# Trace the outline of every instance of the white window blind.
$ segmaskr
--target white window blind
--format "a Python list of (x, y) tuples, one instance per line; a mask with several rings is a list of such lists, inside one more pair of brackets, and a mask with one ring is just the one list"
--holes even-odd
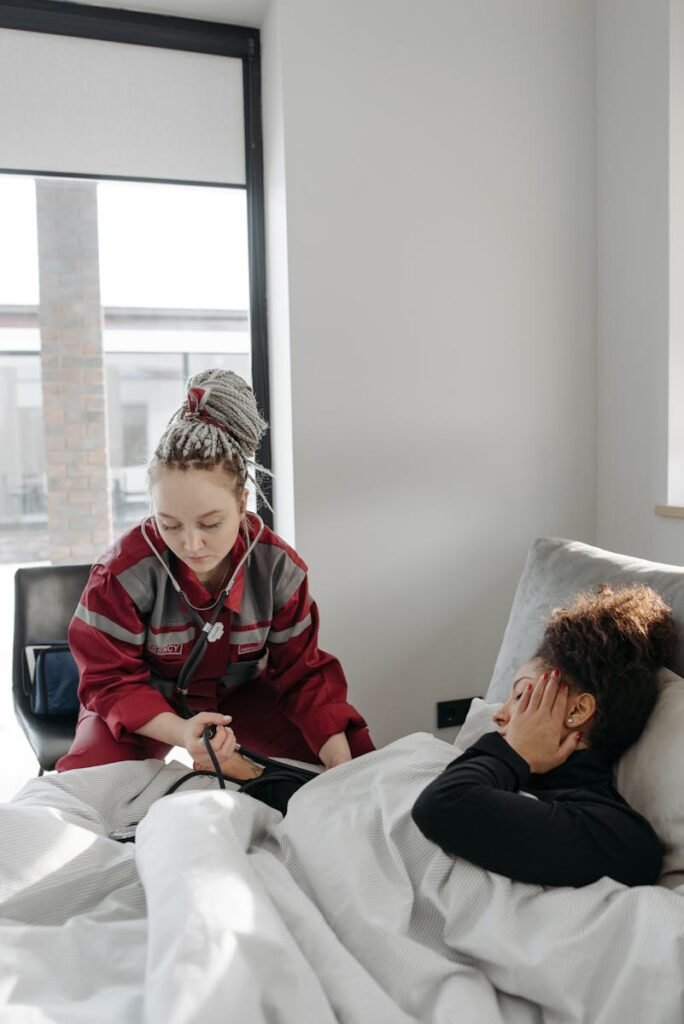
[(237, 185), (245, 185), (242, 63), (240, 59), (143, 46), (4, 29), (0, 29), (0, 168), (70, 174), (142, 178)]

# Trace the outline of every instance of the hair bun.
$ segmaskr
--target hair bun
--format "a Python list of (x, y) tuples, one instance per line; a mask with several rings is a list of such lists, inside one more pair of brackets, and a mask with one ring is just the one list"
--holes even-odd
[(188, 380), (186, 401), (181, 416), (204, 419), (224, 431), (246, 457), (253, 457), (267, 428), (267, 424), (260, 415), (253, 390), (244, 379), (232, 371), (220, 369), (212, 369), (199, 372)]
[(256, 477), (256, 473), (271, 475), (269, 470), (256, 464), (254, 459), (267, 425), (259, 411), (253, 390), (245, 380), (233, 371), (221, 369), (209, 369), (197, 373), (188, 380), (185, 400), (172, 416), (157, 446), (150, 471), (155, 463), (162, 465), (184, 467), (195, 465), (210, 467), (222, 464), (234, 471), (243, 485), (251, 478), (257, 494), (266, 505), (270, 506)]

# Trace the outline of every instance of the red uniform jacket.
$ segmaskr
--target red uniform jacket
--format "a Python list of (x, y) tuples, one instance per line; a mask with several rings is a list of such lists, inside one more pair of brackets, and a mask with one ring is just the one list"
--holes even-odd
[[(240, 572), (217, 620), (224, 625), (223, 638), (209, 643), (190, 687), (188, 702), (193, 711), (215, 710), (223, 688), (263, 685), (274, 694), (284, 715), (297, 727), (312, 750), (317, 752), (331, 735), (366, 726), (364, 720), (347, 701), (347, 685), (339, 660), (317, 648), (318, 612), (308, 593), (307, 566), (282, 539), (266, 527), (248, 562)], [(80, 671), (79, 699), (86, 708), (99, 714), (118, 740), (122, 730), (134, 732), (159, 713), (178, 710), (149, 680), (176, 680), (199, 631), (167, 574), (137, 526), (128, 532), (94, 566), (69, 630), (69, 643)], [(187, 567), (173, 555), (150, 519), (146, 532), (192, 604), (200, 608), (215, 600)], [(235, 566), (246, 548), (240, 534), (230, 555)], [(256, 517), (248, 517), (252, 538), (259, 528)]]

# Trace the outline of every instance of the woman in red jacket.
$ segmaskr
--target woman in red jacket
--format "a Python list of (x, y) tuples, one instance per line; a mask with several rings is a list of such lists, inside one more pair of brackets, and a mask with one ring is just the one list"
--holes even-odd
[[(154, 515), (128, 532), (94, 565), (69, 631), (69, 642), (80, 671), (79, 697), (82, 705), (72, 749), (56, 764), (60, 771), (123, 760), (164, 757), (173, 746), (185, 747), (199, 769), (213, 768), (201, 736), (209, 724), (217, 728), (211, 744), (225, 774), (242, 776), (251, 772), (235, 750), (236, 740), (260, 754), (293, 758), (332, 767), (374, 749), (365, 721), (347, 701), (347, 684), (338, 660), (317, 647), (318, 612), (308, 593), (307, 568), (297, 553), (246, 509), (247, 485), (255, 451), (266, 428), (250, 387), (232, 371), (207, 370), (190, 379), (186, 400), (168, 423), (148, 470)], [(204, 646), (187, 693), (177, 686), (180, 674), (200, 636)]]

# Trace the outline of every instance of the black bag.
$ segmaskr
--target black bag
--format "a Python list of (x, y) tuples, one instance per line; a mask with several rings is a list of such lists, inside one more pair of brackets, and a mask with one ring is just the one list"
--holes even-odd
[(79, 710), (78, 690), (79, 674), (76, 664), (67, 642), (33, 645), (24, 648), (25, 657), (24, 666), (24, 691), (29, 699), (31, 710), (38, 717), (64, 717), (75, 718)]

